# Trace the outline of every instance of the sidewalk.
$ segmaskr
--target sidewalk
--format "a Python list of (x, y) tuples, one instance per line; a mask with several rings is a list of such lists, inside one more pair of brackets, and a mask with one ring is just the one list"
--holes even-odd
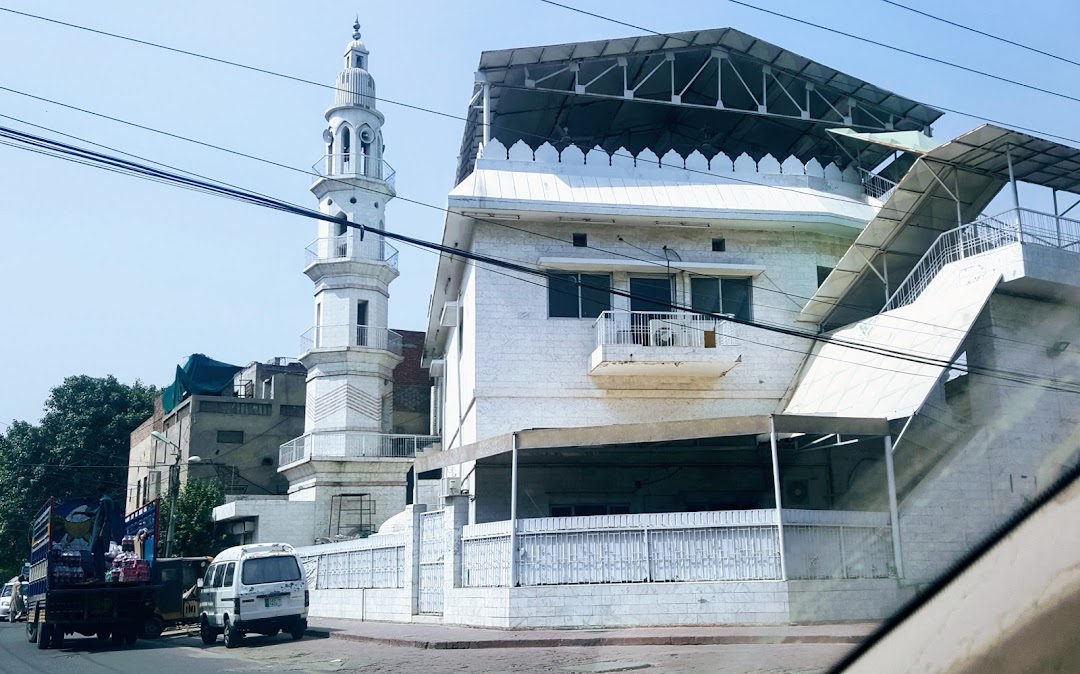
[(559, 630), (504, 630), (411, 623), (387, 623), (338, 619), (311, 618), (309, 622), (308, 636), (426, 649), (476, 649), (529, 647), (546, 648), (566, 646), (576, 647), (674, 645), (787, 644), (856, 644), (876, 627), (876, 623), (829, 624), (815, 625), (678, 627)]

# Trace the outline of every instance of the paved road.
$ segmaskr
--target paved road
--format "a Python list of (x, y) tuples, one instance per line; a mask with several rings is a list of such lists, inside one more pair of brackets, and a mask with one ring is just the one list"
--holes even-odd
[(559, 673), (622, 671), (673, 674), (746, 674), (817, 673), (839, 658), (850, 646), (831, 644), (692, 646), (677, 647), (637, 646), (590, 648), (516, 648), (473, 650), (441, 650), (410, 648), (310, 638), (295, 643), (286, 637), (247, 637), (244, 647), (227, 651), (219, 640), (215, 646), (204, 646), (196, 636), (180, 636), (140, 642), (134, 647), (116, 647), (92, 638), (73, 637), (66, 640), (63, 648), (41, 651), (26, 641), (24, 623), (13, 625), (0, 621), (0, 672), (54, 672), (66, 674), (97, 674), (107, 672), (117, 674), (191, 674), (195, 672), (346, 672), (361, 671), (365, 674), (388, 674), (401, 672), (489, 674), (554, 672)]

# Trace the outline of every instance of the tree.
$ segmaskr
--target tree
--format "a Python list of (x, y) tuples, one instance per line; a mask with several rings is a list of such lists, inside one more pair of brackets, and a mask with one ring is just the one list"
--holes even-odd
[(38, 425), (15, 421), (0, 438), (0, 517), (0, 568), (10, 576), (17, 572), (29, 551), (29, 522), (40, 506), (50, 497), (60, 500), (75, 498), (97, 499), (107, 494), (120, 504), (125, 500), (130, 433), (153, 413), (153, 404), (158, 391), (137, 381), (131, 385), (121, 383), (113, 376), (99, 378), (81, 375), (66, 377), (62, 384), (52, 389), (44, 407), (45, 413)]
[[(224, 503), (224, 488), (218, 480), (189, 478), (180, 490), (177, 499), (175, 530), (172, 552), (173, 557), (215, 555), (225, 548), (224, 536), (217, 533), (212, 517), (213, 508)], [(162, 499), (158, 554), (164, 555), (166, 542), (165, 537), (169, 515), (169, 506), (168, 499)]]

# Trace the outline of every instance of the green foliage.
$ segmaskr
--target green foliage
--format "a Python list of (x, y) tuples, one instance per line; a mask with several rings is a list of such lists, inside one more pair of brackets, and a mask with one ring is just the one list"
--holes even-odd
[[(225, 496), (223, 487), (217, 479), (189, 479), (179, 491), (177, 499), (174, 542), (172, 548), (172, 557), (193, 556), (213, 556), (225, 548), (224, 536), (217, 533), (212, 518), (213, 508), (224, 503)], [(169, 518), (169, 499), (163, 499), (160, 525), (162, 532), (160, 536), (159, 554), (164, 555), (166, 536)]]
[(111, 376), (100, 378), (82, 375), (67, 377), (62, 384), (52, 389), (44, 407), (45, 413), (38, 425), (15, 420), (0, 437), (0, 526), (0, 570), (10, 578), (28, 556), (29, 519), (50, 496), (57, 499), (84, 498), (96, 499), (106, 494), (119, 504), (125, 502), (130, 433), (153, 413), (153, 403), (158, 391), (137, 381), (131, 385), (123, 384)]

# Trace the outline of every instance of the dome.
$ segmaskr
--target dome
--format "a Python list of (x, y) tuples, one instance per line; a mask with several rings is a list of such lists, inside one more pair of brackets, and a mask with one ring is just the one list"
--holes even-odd
[(366, 54), (369, 53), (364, 43), (358, 38), (354, 38), (346, 47), (346, 54), (352, 51), (362, 52)]
[(374, 81), (371, 75), (365, 70), (358, 68), (346, 68), (339, 74), (336, 84), (334, 107), (342, 107), (357, 106), (374, 109), (376, 98)]

